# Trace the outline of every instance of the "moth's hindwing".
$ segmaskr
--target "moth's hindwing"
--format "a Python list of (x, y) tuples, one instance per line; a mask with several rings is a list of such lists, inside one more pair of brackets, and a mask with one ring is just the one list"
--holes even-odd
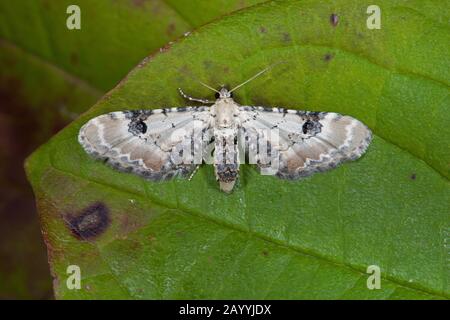
[[(241, 133), (246, 144), (247, 152), (256, 155), (254, 161), (264, 173), (275, 174), (280, 178), (295, 179), (308, 176), (314, 173), (328, 170), (334, 168), (343, 161), (354, 160), (360, 157), (366, 150), (372, 139), (371, 131), (361, 122), (351, 117), (334, 113), (301, 111), (279, 108), (245, 107), (240, 107)], [(260, 152), (260, 149), (267, 145), (268, 152)]]
[(201, 154), (202, 150), (196, 150), (205, 146), (209, 140), (208, 134), (211, 122), (209, 107), (187, 107), (185, 108), (176, 108), (114, 112), (96, 117), (87, 122), (80, 130), (78, 139), (83, 148), (91, 155), (106, 162), (121, 171), (132, 172), (152, 180), (165, 180), (178, 176), (187, 176), (196, 168), (193, 151), (195, 149), (197, 154)]

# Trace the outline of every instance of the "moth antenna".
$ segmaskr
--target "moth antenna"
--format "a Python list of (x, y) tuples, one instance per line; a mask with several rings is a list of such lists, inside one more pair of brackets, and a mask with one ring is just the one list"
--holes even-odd
[(277, 65), (283, 63), (287, 62), (285, 61), (279, 61), (267, 67), (256, 74), (242, 83), (238, 85), (229, 91), (230, 93), (236, 90), (249, 82), (253, 80), (267, 71), (271, 69)]
[(197, 82), (198, 82), (205, 87), (215, 92), (219, 93), (219, 91), (208, 85), (201, 81), (196, 77), (190, 74), (185, 70), (183, 69), (179, 69), (179, 71), (188, 77)]
[(200, 84), (209, 89), (217, 93), (221, 93), (219, 91), (208, 85), (200, 81), (198, 81)]

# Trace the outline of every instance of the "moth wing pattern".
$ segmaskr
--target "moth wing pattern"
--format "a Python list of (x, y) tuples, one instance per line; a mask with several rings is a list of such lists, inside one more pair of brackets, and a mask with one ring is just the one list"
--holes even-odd
[[(262, 173), (273, 174), (281, 178), (294, 180), (334, 168), (342, 162), (359, 158), (366, 150), (372, 139), (371, 131), (363, 123), (352, 117), (330, 112), (313, 112), (293, 110), (281, 108), (272, 108), (241, 106), (240, 111), (241, 128), (239, 133), (241, 141), (250, 154), (256, 154), (256, 158), (250, 163), (256, 163)], [(268, 152), (260, 152), (261, 146), (267, 148)]]
[(80, 143), (87, 153), (96, 158), (104, 161), (120, 171), (132, 172), (151, 180), (161, 181), (170, 179), (178, 176), (183, 177), (189, 176), (196, 168), (193, 151), (198, 155), (204, 152), (197, 148), (205, 148), (209, 142), (210, 129), (211, 123), (209, 107), (185, 107), (148, 110), (120, 111), (101, 115), (90, 120), (80, 129), (78, 139)]

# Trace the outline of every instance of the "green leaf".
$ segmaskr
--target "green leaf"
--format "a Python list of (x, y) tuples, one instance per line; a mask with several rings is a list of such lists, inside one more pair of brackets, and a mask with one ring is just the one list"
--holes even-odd
[[(198, 0), (171, 3), (163, 0), (145, 1), (118, 1), (114, 0), (76, 1), (82, 11), (82, 31), (68, 31), (65, 25), (66, 9), (74, 1), (64, 0), (53, 1), (41, 0), (28, 1), (0, 2), (0, 96), (2, 108), (0, 114), (1, 133), (0, 146), (0, 188), (5, 191), (0, 196), (0, 255), (6, 263), (0, 264), (0, 298), (15, 298), (26, 299), (51, 297), (51, 284), (46, 255), (39, 227), (39, 222), (33, 206), (34, 201), (30, 187), (26, 181), (21, 161), (32, 151), (93, 104), (116, 83), (141, 59), (169, 41), (206, 22), (227, 13), (257, 3), (261, 0), (208, 1)], [(196, 14), (196, 9), (201, 9), (202, 15)], [(131, 49), (124, 50), (125, 45)]]
[[(444, 147), (449, 143), (448, 111), (449, 60), (445, 59), (449, 34), (446, 2), (425, 6), (419, 1), (378, 1), (382, 11), (381, 30), (366, 29), (368, 2), (355, 1), (315, 2), (281, 1), (253, 7), (210, 24), (142, 63), (129, 74), (120, 85), (101, 100), (88, 112), (39, 149), (27, 162), (27, 172), (36, 194), (49, 253), (57, 298), (245, 298), (406, 299), (449, 298), (448, 273), (449, 202), (450, 198), (448, 175), (449, 151)], [(260, 175), (251, 166), (242, 166), (240, 181), (230, 196), (219, 191), (211, 166), (202, 167), (192, 181), (178, 180), (161, 183), (150, 182), (129, 174), (117, 172), (85, 154), (77, 141), (78, 129), (90, 118), (110, 111), (185, 105), (176, 90), (178, 86), (195, 96), (205, 97), (212, 94), (191, 78), (197, 78), (213, 86), (223, 83), (238, 84), (268, 65), (278, 61), (288, 62), (237, 91), (235, 99), (242, 104), (277, 106), (307, 110), (334, 111), (354, 116), (369, 125), (376, 135), (367, 153), (359, 160), (301, 181), (291, 182)], [(78, 238), (70, 222), (82, 215), (96, 228), (97, 237)], [(68, 265), (80, 265), (83, 290), (69, 290), (66, 285)], [(368, 265), (380, 266), (382, 279), (380, 290), (367, 290)], [(339, 16), (337, 26), (329, 22), (332, 13)]]

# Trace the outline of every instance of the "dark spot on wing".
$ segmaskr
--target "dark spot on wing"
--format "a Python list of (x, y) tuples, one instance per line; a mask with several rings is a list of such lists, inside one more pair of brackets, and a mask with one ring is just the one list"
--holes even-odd
[(128, 131), (134, 135), (136, 135), (145, 134), (147, 131), (147, 126), (144, 121), (140, 120), (141, 119), (138, 119), (131, 121), (128, 126)]
[(330, 15), (330, 22), (333, 27), (336, 27), (337, 26), (339, 22), (339, 18), (337, 14), (334, 13)]
[(302, 129), (303, 134), (306, 134), (315, 135), (321, 131), (321, 129), (322, 125), (317, 121), (309, 120), (309, 119), (303, 124)]
[(80, 212), (74, 215), (70, 214), (65, 216), (64, 219), (68, 228), (69, 228), (74, 236), (80, 240), (89, 240), (93, 239), (102, 234), (106, 230), (110, 223), (109, 210), (106, 205), (101, 202), (96, 202), (84, 209)]

